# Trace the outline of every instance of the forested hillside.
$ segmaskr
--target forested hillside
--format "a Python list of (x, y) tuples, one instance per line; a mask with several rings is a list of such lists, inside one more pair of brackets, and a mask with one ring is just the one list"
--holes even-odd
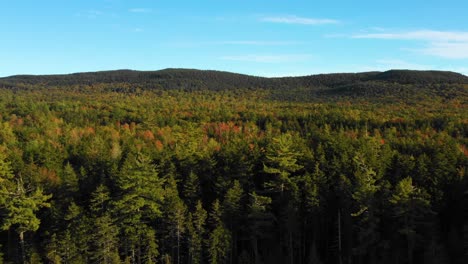
[(468, 264), (468, 77), (450, 72), (398, 71), (316, 75), (301, 77), (265, 78), (213, 71), (169, 69), (155, 72), (119, 71), (42, 76), (14, 76), (0, 79), (0, 263), (296, 263), (300, 264), (319, 263), (345, 264), (400, 263)]

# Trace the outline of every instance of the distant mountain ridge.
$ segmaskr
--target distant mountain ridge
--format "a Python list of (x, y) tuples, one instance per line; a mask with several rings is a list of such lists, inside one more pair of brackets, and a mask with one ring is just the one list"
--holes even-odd
[(339, 73), (322, 74), (293, 77), (277, 77), (267, 78), (223, 71), (169, 68), (167, 69), (153, 71), (119, 70), (75, 73), (69, 74), (47, 75), (17, 75), (0, 78), (2, 82), (16, 83), (45, 84), (53, 85), (58, 84), (82, 84), (92, 82), (101, 83), (124, 82), (135, 83), (161, 79), (172, 80), (199, 80), (214, 82), (226, 81), (240, 84), (244, 83), (267, 82), (273, 83), (278, 82), (291, 82), (292, 84), (325, 85), (333, 85), (347, 83), (357, 81), (383, 81), (409, 84), (412, 83), (468, 83), (468, 77), (459, 73), (447, 71), (427, 71), (405, 70), (391, 70), (383, 72)]
[(15, 89), (32, 89), (52, 87), (64, 88), (74, 86), (101, 87), (105, 86), (107, 90), (121, 92), (132, 92), (134, 88), (153, 90), (167, 90), (180, 89), (188, 91), (205, 90), (266, 89), (273, 91), (273, 98), (283, 100), (312, 100), (318, 98), (353, 97), (361, 97), (372, 98), (384, 96), (396, 96), (400, 98), (423, 96), (439, 96), (451, 98), (468, 95), (468, 77), (459, 73), (443, 71), (390, 70), (382, 72), (338, 73), (311, 75), (307, 76), (266, 78), (222, 71), (168, 68), (163, 70), (149, 71), (121, 70), (77, 73), (58, 75), (18, 75), (0, 78), (0, 88)]

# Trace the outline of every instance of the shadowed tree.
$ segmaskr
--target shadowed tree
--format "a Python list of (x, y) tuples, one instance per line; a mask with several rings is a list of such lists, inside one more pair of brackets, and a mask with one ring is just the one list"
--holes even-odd
[(211, 211), (209, 215), (209, 223), (212, 228), (211, 232), (208, 238), (207, 244), (210, 263), (215, 264), (226, 263), (230, 248), (231, 234), (227, 228), (224, 225), (221, 218), (222, 214), (222, 209), (218, 200), (214, 200)]
[(420, 221), (427, 218), (432, 212), (430, 206), (430, 202), (427, 194), (422, 190), (414, 186), (412, 182), (412, 178), (408, 177), (399, 181), (390, 200), (390, 202), (393, 206), (394, 217), (396, 218), (399, 224), (398, 232), (406, 238), (407, 260), (409, 264), (413, 264), (413, 255), (417, 240), (419, 235), (417, 231), (418, 226), (421, 225)]
[(21, 256), (21, 262), (26, 262), (24, 233), (30, 231), (36, 231), (39, 227), (41, 220), (36, 216), (36, 212), (41, 208), (51, 206), (48, 202), (52, 195), (44, 195), (40, 187), (34, 188), (34, 187), (24, 183), (22, 177), (19, 175), (14, 175), (10, 168), (10, 164), (4, 160), (3, 154), (0, 152), (0, 208), (4, 209), (5, 214), (2, 218), (2, 230), (8, 230), (13, 227), (15, 229), (19, 236)]
[(132, 263), (136, 263), (145, 257), (140, 254), (147, 245), (143, 243), (148, 237), (148, 229), (151, 233), (151, 224), (157, 217), (161, 215), (161, 209), (164, 193), (162, 187), (163, 180), (158, 175), (155, 168), (150, 159), (142, 154), (138, 153), (137, 154), (128, 156), (125, 161), (120, 171), (115, 177), (115, 181), (118, 188), (119, 199), (113, 202), (113, 209), (118, 220), (127, 249), (130, 258)]
[(201, 201), (197, 201), (194, 213), (189, 213), (187, 221), (188, 225), (189, 241), (189, 264), (198, 264), (202, 263), (203, 254), (203, 238), (205, 234), (205, 227), (207, 216), (207, 212), (203, 209)]

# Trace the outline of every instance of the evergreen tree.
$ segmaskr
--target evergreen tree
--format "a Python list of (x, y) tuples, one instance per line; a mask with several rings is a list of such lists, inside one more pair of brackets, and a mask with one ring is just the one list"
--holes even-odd
[(108, 214), (105, 214), (96, 218), (94, 224), (94, 233), (92, 237), (93, 245), (91, 259), (96, 263), (111, 264), (115, 264), (120, 263), (119, 255), (117, 250), (118, 248), (118, 229), (113, 222), (111, 218)]
[(351, 196), (356, 203), (357, 211), (351, 214), (356, 218), (357, 241), (354, 253), (361, 257), (368, 254), (370, 262), (376, 262), (376, 245), (380, 239), (378, 235), (379, 219), (377, 214), (378, 212), (378, 206), (376, 194), (379, 189), (377, 173), (368, 165), (363, 157), (358, 153), (353, 160), (356, 166), (356, 170), (354, 174), (354, 184)]
[(91, 220), (85, 213), (84, 210), (73, 202), (69, 206), (64, 219), (66, 222), (66, 229), (60, 240), (61, 246), (61, 256), (64, 263), (84, 263), (88, 262), (90, 253), (90, 247), (92, 239), (93, 227)]
[(93, 223), (92, 234), (88, 234), (91, 236), (93, 246), (90, 254), (92, 260), (97, 263), (113, 264), (120, 263), (120, 260), (118, 252), (118, 235), (119, 231), (110, 214), (109, 206), (110, 200), (110, 194), (108, 188), (101, 184), (92, 195), (90, 207), (94, 214)]
[(189, 213), (187, 220), (188, 224), (187, 228), (189, 233), (189, 264), (198, 264), (202, 263), (203, 257), (203, 239), (205, 235), (205, 227), (207, 216), (207, 212), (203, 208), (201, 201), (197, 201), (194, 213)]
[(191, 170), (189, 174), (186, 178), (183, 185), (183, 195), (187, 204), (189, 207), (191, 209), (195, 207), (197, 199), (200, 197), (200, 188), (199, 177)]
[(390, 202), (393, 206), (394, 217), (398, 220), (398, 232), (406, 238), (407, 260), (409, 264), (414, 263), (413, 256), (419, 234), (417, 229), (420, 225), (421, 220), (428, 217), (432, 212), (430, 206), (430, 202), (426, 193), (422, 190), (414, 186), (412, 182), (412, 178), (408, 177), (401, 180), (396, 187), (394, 193), (390, 199)]
[(51, 206), (48, 202), (52, 195), (44, 195), (40, 187), (34, 188), (29, 186), (24, 183), (21, 175), (14, 175), (10, 168), (10, 164), (4, 160), (2, 153), (0, 153), (0, 208), (4, 208), (5, 212), (1, 226), (3, 230), (8, 230), (13, 227), (19, 235), (21, 258), (22, 263), (26, 261), (26, 254), (24, 233), (30, 231), (35, 231), (39, 228), (40, 220), (35, 213), (43, 207), (47, 207)]
[(259, 241), (268, 238), (272, 235), (273, 225), (276, 220), (273, 214), (270, 212), (269, 207), (272, 201), (270, 197), (261, 196), (254, 192), (250, 194), (250, 198), (248, 218), (249, 222), (249, 232), (252, 245), (252, 249), (254, 253), (254, 263), (257, 264), (262, 263), (261, 258), (259, 246)]
[(239, 182), (240, 181), (235, 180), (232, 187), (228, 190), (226, 194), (223, 202), (224, 214), (224, 218), (227, 225), (232, 234), (231, 239), (232, 237), (231, 243), (230, 241), (231, 246), (230, 255), (230, 263), (232, 263), (234, 256), (237, 256), (237, 235), (240, 228), (240, 223), (242, 212), (242, 208), (241, 201), (243, 194), (243, 190)]
[(164, 223), (166, 224), (167, 232), (167, 239), (172, 242), (170, 244), (170, 249), (172, 252), (171, 256), (175, 263), (179, 264), (181, 261), (181, 255), (182, 243), (183, 237), (185, 233), (185, 228), (187, 209), (182, 199), (180, 198), (175, 179), (171, 176), (167, 181), (164, 190), (164, 204), (163, 202), (164, 210)]
[(222, 214), (222, 210), (219, 201), (215, 200), (213, 203), (212, 208), (209, 215), (209, 222), (212, 227), (211, 233), (209, 235), (207, 243), (209, 259), (209, 262), (215, 264), (226, 263), (230, 248), (231, 234), (227, 228), (224, 225), (221, 218)]
[(294, 149), (294, 144), (292, 134), (281, 134), (279, 137), (273, 138), (273, 142), (269, 146), (266, 157), (267, 162), (264, 166), (264, 170), (266, 173), (274, 175), (274, 179), (269, 181), (265, 184), (267, 188), (274, 192), (280, 192), (282, 195), (286, 189), (295, 192), (297, 188), (292, 179), (290, 178), (291, 174), (303, 168), (302, 165), (297, 164), (298, 159), (301, 155), (298, 151)]
[[(161, 205), (163, 200), (162, 179), (160, 179), (156, 171), (149, 158), (141, 154), (130, 155), (125, 161), (119, 173), (117, 173), (115, 180), (117, 185), (120, 199), (113, 202), (113, 210), (115, 214), (126, 245), (125, 253), (130, 257), (131, 263), (137, 263), (142, 257), (141, 252), (146, 245), (142, 242), (149, 237), (145, 236), (151, 228), (152, 221), (161, 215)], [(150, 243), (155, 243), (154, 238)]]

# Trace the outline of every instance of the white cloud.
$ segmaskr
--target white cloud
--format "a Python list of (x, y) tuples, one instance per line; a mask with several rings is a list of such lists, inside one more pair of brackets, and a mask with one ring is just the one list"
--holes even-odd
[(352, 38), (375, 39), (385, 39), (408, 40), (416, 40), (433, 41), (464, 42), (468, 42), (468, 32), (458, 31), (445, 31), (423, 30), (416, 31), (399, 32), (387, 33), (375, 33), (361, 34), (353, 35)]
[(427, 48), (419, 49), (418, 51), (429, 55), (436, 56), (444, 58), (453, 59), (468, 59), (468, 42), (436, 42), (434, 43), (430, 43)]
[(419, 41), (426, 42), (425, 47), (414, 49), (405, 49), (432, 56), (435, 56), (448, 59), (468, 59), (468, 32), (464, 31), (445, 31), (423, 30), (419, 30), (415, 31), (382, 33), (373, 33), (352, 35), (352, 38), (361, 39), (375, 39), (398, 40)]
[(130, 11), (128, 12), (137, 13), (149, 13), (153, 10), (152, 9), (146, 8), (133, 8), (128, 10)]
[(223, 60), (236, 61), (253, 62), (264, 63), (273, 63), (290, 62), (294, 62), (305, 61), (311, 58), (311, 55), (307, 54), (285, 54), (281, 55), (247, 55), (225, 56), (219, 58)]
[(292, 24), (312, 25), (333, 24), (338, 24), (339, 22), (338, 20), (330, 19), (307, 18), (304, 17), (292, 16), (276, 16), (272, 17), (264, 17), (260, 18), (260, 21), (267, 22), (275, 23)]

